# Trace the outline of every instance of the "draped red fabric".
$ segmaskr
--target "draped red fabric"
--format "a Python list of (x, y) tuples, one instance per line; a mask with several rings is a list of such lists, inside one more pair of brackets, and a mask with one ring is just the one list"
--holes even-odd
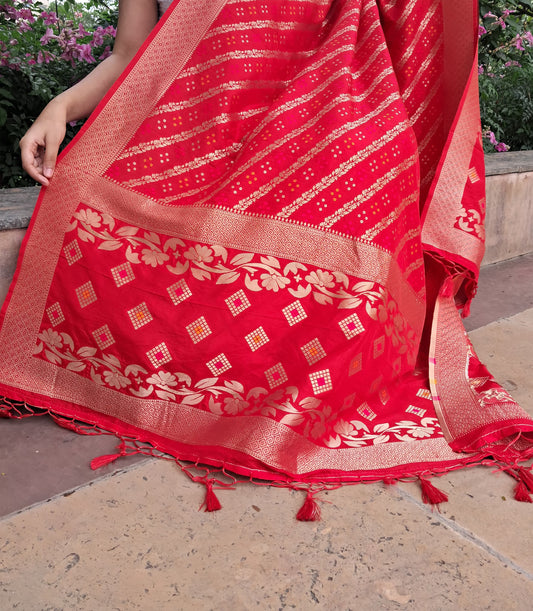
[(0, 378), (4, 416), (18, 416), (17, 401), (92, 425), (178, 457), (269, 480), (338, 483), (440, 472), (490, 457), (512, 463), (533, 454), (533, 422), (479, 362), (462, 326), (459, 311), (472, 299), (483, 250), (484, 180), (476, 81), (476, 6), (464, 0), (181, 0), (172, 4), (150, 39), (62, 157), (50, 186), (42, 191), (2, 316)]

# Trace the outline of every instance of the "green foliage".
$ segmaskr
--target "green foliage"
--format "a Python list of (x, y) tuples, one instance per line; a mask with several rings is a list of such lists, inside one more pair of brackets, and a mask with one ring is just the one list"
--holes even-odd
[(479, 74), (481, 117), (484, 133), (484, 146), (486, 152), (533, 149), (533, 35), (530, 31), (533, 27), (533, 0), (480, 0)]
[[(117, 18), (117, 1), (111, 0), (106, 3), (99, 0), (90, 0), (84, 3), (68, 0), (52, 2), (47, 6), (36, 0), (32, 3), (15, 0), (4, 0), (0, 7), (0, 186), (5, 187), (29, 186), (35, 184), (22, 170), (18, 142), (46, 104), (54, 97), (88, 74), (95, 64), (111, 52)], [(81, 123), (68, 126), (64, 147), (81, 127)]]

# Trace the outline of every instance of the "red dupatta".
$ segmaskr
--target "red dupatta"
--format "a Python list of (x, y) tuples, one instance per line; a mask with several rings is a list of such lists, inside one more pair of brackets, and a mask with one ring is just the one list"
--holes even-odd
[(478, 362), (457, 313), (472, 297), (483, 252), (484, 179), (476, 84), (476, 12), (473, 3), (455, 0), (293, 0), (288, 2), (232, 0), (179, 0), (168, 11), (144, 47), (62, 157), (50, 186), (42, 191), (2, 316), (0, 378), (4, 416), (18, 416), (18, 401), (48, 411), (65, 424), (81, 420), (121, 437), (121, 451), (149, 451), (139, 441), (175, 457), (253, 477), (289, 483), (342, 483), (438, 473), (490, 457), (512, 465), (532, 454), (532, 421)]

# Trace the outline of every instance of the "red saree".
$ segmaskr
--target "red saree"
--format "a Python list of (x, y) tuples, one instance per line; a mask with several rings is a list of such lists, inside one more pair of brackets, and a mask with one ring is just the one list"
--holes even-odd
[(121, 438), (120, 454), (154, 448), (178, 459), (290, 485), (334, 484), (429, 475), (489, 459), (511, 466), (533, 454), (533, 422), (478, 361), (459, 318), (473, 295), (483, 250), (484, 179), (476, 84), (477, 15), (473, 3), (462, 0), (182, 0), (175, 2), (138, 55), (62, 157), (50, 186), (42, 191), (2, 315), (0, 377), (4, 416), (18, 417), (31, 405), (51, 414), (61, 424), (83, 431), (82, 421)]

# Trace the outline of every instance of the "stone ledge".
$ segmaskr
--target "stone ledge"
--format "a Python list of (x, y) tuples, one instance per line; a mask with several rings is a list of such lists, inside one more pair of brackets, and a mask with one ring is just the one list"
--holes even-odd
[(485, 164), (486, 176), (490, 176), (519, 173), (533, 172), (533, 150), (527, 151), (515, 151), (489, 154), (485, 155)]
[(24, 188), (5, 189), (0, 190), (0, 231), (15, 229), (26, 229), (28, 226), (33, 213), (40, 189), (39, 187), (28, 187)]

